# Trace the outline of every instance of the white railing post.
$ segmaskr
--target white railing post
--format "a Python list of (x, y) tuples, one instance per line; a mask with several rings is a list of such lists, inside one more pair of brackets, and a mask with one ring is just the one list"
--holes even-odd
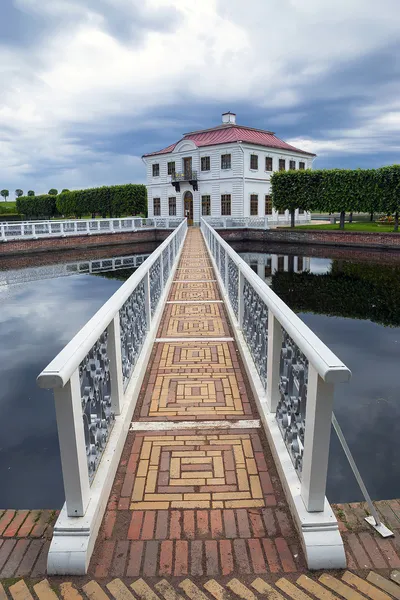
[(228, 273), (229, 258), (228, 253), (225, 249), (225, 279), (224, 284), (225, 288), (225, 292), (228, 293), (229, 271)]
[(123, 385), (122, 368), (121, 341), (120, 336), (120, 327), (119, 312), (116, 313), (108, 328), (108, 340), (107, 351), (110, 361), (111, 393), (111, 400), (112, 408), (116, 415), (120, 415), (124, 397)]
[(58, 434), (65, 494), (68, 517), (79, 517), (84, 516), (89, 500), (90, 488), (83, 423), (80, 384), (78, 368), (76, 369), (69, 380), (63, 388), (55, 388), (54, 392)]
[(244, 285), (245, 278), (238, 264), (238, 265), (238, 323), (239, 329), (243, 328), (244, 305), (243, 299)]
[(4, 241), (6, 240), (5, 231), (5, 226), (4, 224), (0, 224), (0, 232), (1, 234), (0, 238), (3, 242)]
[(307, 395), (304, 447), (301, 483), (301, 495), (308, 512), (314, 512), (323, 511), (324, 507), (328, 465), (333, 402), (334, 384), (325, 382), (319, 375), (315, 368), (309, 363)]
[(150, 282), (149, 269), (144, 277), (145, 297), (145, 312), (146, 316), (147, 330), (149, 330), (151, 325), (151, 305), (150, 286)]
[(280, 397), (279, 387), (280, 379), (280, 362), (283, 337), (282, 332), (282, 328), (279, 322), (275, 317), (270, 308), (268, 311), (268, 338), (267, 361), (267, 388), (266, 392), (268, 409), (275, 414)]

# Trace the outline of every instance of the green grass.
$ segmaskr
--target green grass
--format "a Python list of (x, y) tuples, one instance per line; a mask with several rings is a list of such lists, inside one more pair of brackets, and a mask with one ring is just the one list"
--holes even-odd
[[(352, 223), (345, 223), (345, 231), (367, 232), (378, 233), (393, 233), (393, 225), (374, 223), (376, 222), (363, 223), (365, 222), (356, 222)], [(313, 230), (329, 230), (340, 231), (339, 224), (321, 224), (317, 225), (306, 225), (296, 226), (296, 229)]]
[(16, 209), (16, 205), (15, 201), (7, 201), (5, 202), (0, 200), (0, 215), (8, 214), (6, 215), (8, 215), (17, 213)]

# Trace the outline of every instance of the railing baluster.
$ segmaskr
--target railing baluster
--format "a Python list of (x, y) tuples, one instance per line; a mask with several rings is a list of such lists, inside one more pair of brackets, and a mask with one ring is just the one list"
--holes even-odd
[(280, 365), (282, 345), (283, 338), (282, 333), (282, 328), (279, 322), (274, 315), (270, 308), (268, 311), (268, 340), (267, 363), (267, 388), (266, 390), (268, 409), (275, 414), (280, 397), (279, 389), (280, 377)]
[(111, 409), (117, 415), (120, 415), (124, 397), (122, 367), (121, 342), (120, 320), (118, 312), (114, 317), (108, 328), (108, 346), (107, 350), (110, 361), (111, 395)]
[(243, 274), (240, 268), (238, 268), (238, 323), (239, 329), (243, 329), (244, 306), (244, 285), (245, 279)]
[(151, 304), (150, 283), (150, 279), (149, 272), (148, 270), (144, 278), (145, 294), (145, 312), (146, 316), (147, 330), (149, 330), (150, 329), (152, 317), (151, 312)]

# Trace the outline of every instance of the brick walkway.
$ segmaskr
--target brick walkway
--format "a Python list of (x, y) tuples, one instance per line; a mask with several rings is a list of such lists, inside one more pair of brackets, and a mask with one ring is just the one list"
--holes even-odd
[[(190, 228), (155, 343), (147, 377), (143, 384), (133, 423), (147, 430), (129, 433), (89, 571), (95, 578), (144, 576), (227, 575), (236, 572), (241, 574), (294, 572), (304, 569), (305, 563), (269, 449), (259, 424), (257, 410), (243, 375), (244, 371), (227, 319), (210, 260), (199, 230)], [(168, 429), (157, 430), (158, 425)]]

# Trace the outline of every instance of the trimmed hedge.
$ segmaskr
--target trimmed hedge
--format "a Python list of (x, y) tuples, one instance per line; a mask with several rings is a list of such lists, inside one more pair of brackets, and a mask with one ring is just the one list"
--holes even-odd
[(45, 194), (46, 195), (30, 196), (22, 196), (16, 199), (16, 208), (18, 213), (24, 215), (28, 218), (33, 218), (44, 217), (49, 218), (54, 216), (57, 214), (56, 201), (56, 197), (51, 195)]
[(288, 210), (292, 211), (296, 208), (312, 211), (333, 213), (337, 212), (341, 213), (341, 224), (344, 224), (345, 212), (381, 212), (387, 214), (395, 214), (395, 220), (398, 226), (398, 214), (400, 210), (400, 164), (376, 169), (368, 169), (346, 170), (342, 169), (322, 170), (288, 171), (274, 172), (271, 178), (272, 186), (272, 196), (274, 207), (278, 210)]
[(124, 185), (106, 186), (96, 188), (91, 188), (60, 193), (57, 197), (57, 208), (59, 213), (68, 216), (79, 216), (98, 213), (104, 217), (108, 216), (117, 217), (124, 215), (136, 215), (142, 213), (147, 214), (147, 190), (145, 185), (139, 184), (128, 184)]

